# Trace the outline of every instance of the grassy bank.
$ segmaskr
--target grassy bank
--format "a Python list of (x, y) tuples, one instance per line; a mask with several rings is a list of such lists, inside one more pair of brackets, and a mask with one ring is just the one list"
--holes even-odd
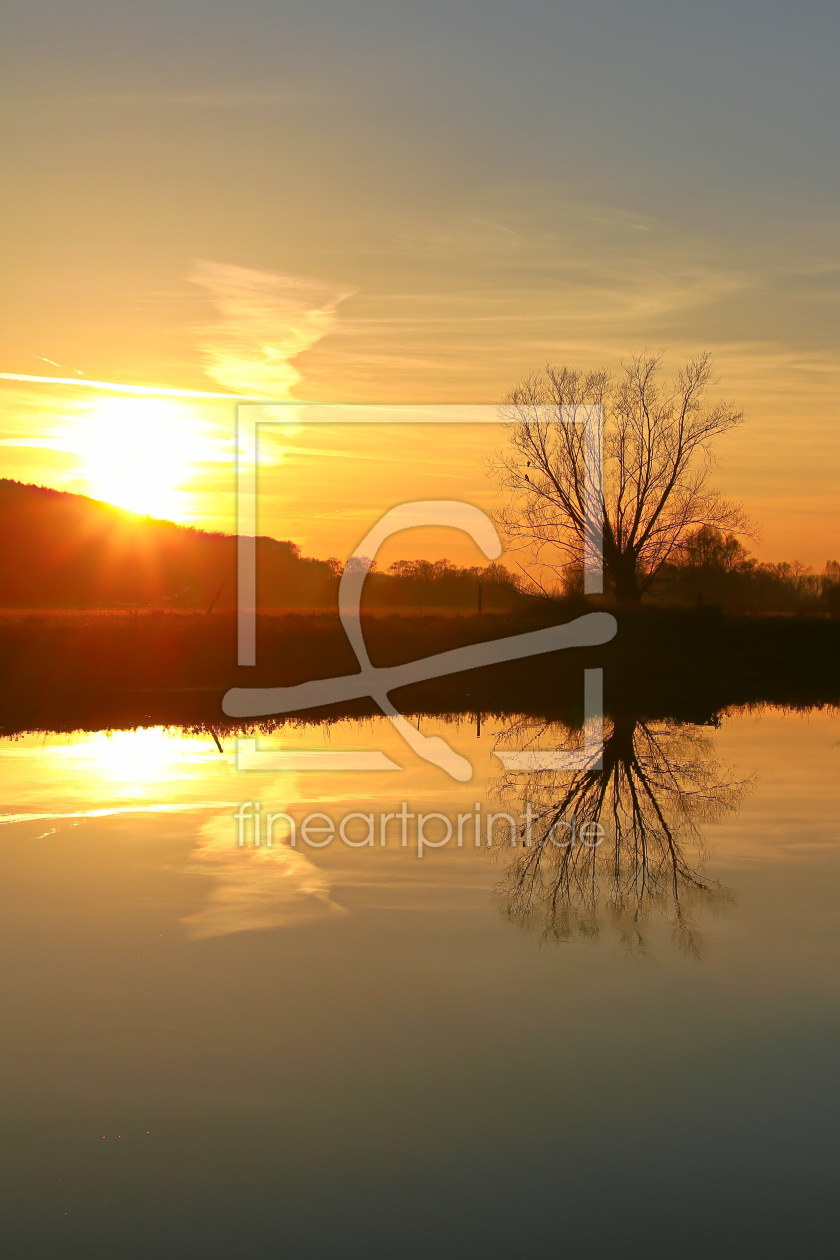
[[(234, 614), (77, 614), (0, 615), (0, 723), (5, 734), (16, 730), (118, 727), (151, 723), (228, 725), (220, 701), (228, 687), (286, 685), (357, 672), (358, 666), (337, 616), (294, 614), (259, 618), (256, 668), (236, 666), (236, 620)], [(738, 617), (707, 610), (644, 609), (618, 615), (618, 633), (611, 643), (594, 648), (567, 650), (415, 684), (393, 695), (404, 712), (526, 712), (574, 719), (582, 704), (582, 669), (603, 668), (607, 710), (706, 719), (727, 706), (760, 703), (815, 704), (840, 702), (840, 621), (821, 618)], [(511, 614), (464, 617), (370, 615), (363, 622), (370, 655), (376, 666), (392, 665), (486, 640), (503, 638), (567, 620), (583, 609), (569, 606)], [(371, 704), (358, 701), (353, 712), (376, 711)]]

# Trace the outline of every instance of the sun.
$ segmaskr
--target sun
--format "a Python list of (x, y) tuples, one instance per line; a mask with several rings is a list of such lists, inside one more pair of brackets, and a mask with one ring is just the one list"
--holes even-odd
[(138, 513), (171, 519), (187, 519), (190, 515), (190, 485), (195, 482), (199, 462), (210, 457), (207, 424), (195, 406), (166, 399), (130, 398), (108, 398), (94, 402), (75, 418), (71, 445), (81, 465), (80, 471), (90, 495)]

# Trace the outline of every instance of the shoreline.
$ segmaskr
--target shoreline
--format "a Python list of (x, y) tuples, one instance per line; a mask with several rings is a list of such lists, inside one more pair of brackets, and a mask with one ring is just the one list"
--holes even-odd
[[(285, 686), (358, 672), (359, 665), (336, 614), (260, 615), (257, 625), (257, 666), (250, 668), (236, 666), (236, 614), (132, 613), (16, 614), (0, 610), (0, 736), (27, 730), (115, 729), (143, 725), (173, 725), (231, 730), (270, 725), (270, 718), (248, 723), (232, 721), (221, 712), (222, 697), (230, 687)], [(614, 640), (597, 647), (573, 648), (424, 681), (393, 691), (393, 701), (403, 713), (449, 715), (513, 712), (578, 723), (582, 717), (583, 669), (603, 669), (605, 711), (709, 721), (726, 708), (765, 703), (796, 706), (840, 704), (840, 619), (730, 615), (712, 608), (682, 609), (645, 608), (615, 611), (618, 627)], [(392, 666), (472, 644), (520, 634), (568, 621), (593, 607), (580, 603), (519, 613), (464, 616), (363, 614), (362, 626), (373, 665)], [(368, 716), (379, 711), (373, 702), (364, 699), (333, 708), (286, 715), (279, 721), (328, 721), (341, 716)]]

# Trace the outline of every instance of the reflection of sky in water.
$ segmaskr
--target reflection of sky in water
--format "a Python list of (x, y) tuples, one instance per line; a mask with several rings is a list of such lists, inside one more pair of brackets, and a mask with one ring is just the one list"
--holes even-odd
[[(247, 829), (248, 844), (240, 849), (234, 813), (242, 800), (261, 801), (276, 811), (293, 811), (298, 818), (313, 809), (326, 809), (338, 816), (355, 808), (387, 809), (395, 801), (431, 798), (436, 810), (471, 809), (484, 792), (491, 772), (492, 734), (487, 727), (479, 743), (471, 724), (440, 724), (445, 737), (467, 748), (476, 761), (476, 782), (465, 789), (413, 757), (387, 721), (290, 728), (258, 738), (259, 748), (325, 749), (383, 747), (406, 766), (405, 772), (351, 774), (238, 771), (233, 737), (224, 737), (221, 755), (211, 735), (187, 735), (162, 728), (71, 735), (31, 735), (2, 742), (3, 809), (0, 815), (0, 839), (27, 827), (27, 839), (44, 840), (72, 827), (97, 825), (97, 834), (107, 838), (108, 821), (125, 816), (146, 840), (190, 827), (193, 849), (181, 869), (200, 877), (201, 888), (209, 889), (202, 907), (181, 917), (190, 938), (295, 925), (322, 916), (343, 913), (329, 892), (335, 860), (301, 846), (295, 851), (282, 844), (254, 849)], [(363, 882), (373, 886), (381, 876), (364, 864)], [(394, 883), (394, 873), (389, 871), (384, 881)], [(346, 873), (351, 883), (362, 873)]]
[[(424, 896), (444, 897), (480, 887), (485, 895), (499, 875), (498, 862), (470, 845), (426, 853), (421, 872), (409, 849), (401, 851), (392, 829), (386, 848), (350, 849), (337, 841), (320, 850), (278, 842), (271, 848), (238, 847), (234, 812), (242, 801), (261, 801), (265, 810), (288, 811), (299, 820), (311, 810), (325, 810), (337, 820), (351, 810), (389, 811), (405, 800), (412, 809), (454, 814), (476, 806), (503, 808), (493, 794), (500, 777), (492, 752), (506, 722), (486, 719), (479, 737), (472, 722), (450, 723), (423, 718), (423, 733), (439, 733), (474, 762), (475, 780), (463, 786), (413, 756), (385, 720), (290, 728), (259, 737), (260, 748), (380, 748), (404, 766), (403, 773), (298, 773), (236, 770), (234, 738), (224, 736), (222, 754), (209, 734), (191, 735), (159, 728), (68, 736), (34, 735), (2, 742), (3, 809), (0, 815), (0, 842), (18, 835), (43, 844), (81, 826), (92, 828), (117, 889), (120, 884), (119, 846), (107, 851), (109, 831), (118, 817), (128, 821), (138, 842), (166, 846), (168, 835), (178, 836), (175, 870), (196, 880), (203, 900), (178, 917), (190, 938), (293, 926), (346, 912), (346, 889), (365, 887), (368, 898), (385, 906)], [(836, 768), (835, 719), (829, 714), (799, 715), (767, 712), (762, 715), (732, 715), (711, 737), (717, 756), (730, 760), (742, 776), (755, 775), (754, 788), (734, 817), (721, 819), (704, 833), (712, 866), (722, 872), (754, 863), (818, 855), (835, 845), (833, 804), (825, 784)], [(182, 850), (184, 834), (191, 836), (188, 853)]]
[(182, 920), (191, 938), (219, 936), (235, 932), (292, 926), (328, 915), (347, 913), (331, 899), (329, 878), (303, 852), (285, 845), (275, 845), (271, 848), (247, 846), (231, 852), (231, 817), (226, 813), (211, 818), (199, 828), (196, 847), (189, 869), (203, 875), (209, 875), (216, 881), (203, 908)]
[[(755, 782), (737, 812), (704, 829), (710, 872), (733, 893), (727, 905), (698, 917), (703, 949), (692, 957), (677, 948), (664, 915), (643, 925), (646, 949), (628, 956), (604, 909), (600, 934), (549, 945), (499, 914), (504, 852), (447, 847), (418, 860), (411, 848), (238, 848), (233, 811), (245, 799), (294, 814), (409, 808), (450, 811), (488, 802), (494, 722), (455, 728), (423, 720), (476, 760), (476, 783), (460, 786), (388, 743), (388, 724), (289, 732), (294, 747), (381, 746), (407, 767), (403, 775), (240, 774), (209, 738), (150, 732), (0, 742), (0, 958), (4, 1212), (10, 1210), (27, 1254), (121, 1254), (130, 1223), (143, 1250), (151, 1230), (174, 1255), (337, 1255), (358, 1237), (370, 1255), (434, 1255), (454, 1220), (460, 1231), (443, 1254), (521, 1255), (523, 1210), (540, 1253), (560, 1247), (575, 1255), (669, 1255), (714, 1255), (730, 1236), (738, 1254), (795, 1254), (804, 1216), (815, 1230), (835, 1201), (836, 1065), (840, 781), (837, 719), (826, 713), (735, 715), (709, 734), (718, 758)], [(94, 1220), (109, 1245), (72, 1247)], [(172, 1235), (172, 1221), (188, 1222), (189, 1235)]]

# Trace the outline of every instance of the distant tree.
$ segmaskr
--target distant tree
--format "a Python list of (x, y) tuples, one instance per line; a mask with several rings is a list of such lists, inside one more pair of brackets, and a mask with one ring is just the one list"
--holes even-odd
[(422, 559), (396, 560), (372, 587), (368, 597), (372, 606), (406, 606), (467, 611), (474, 612), (479, 605), (497, 612), (508, 610), (519, 597), (520, 578), (501, 564), (491, 564), (485, 566), (461, 567), (444, 558), (433, 561)]
[(700, 602), (716, 603), (730, 611), (790, 612), (812, 614), (840, 606), (840, 566), (828, 561), (824, 573), (815, 573), (801, 561), (761, 562), (749, 554), (735, 536), (704, 525), (686, 537), (668, 567), (668, 578), (676, 589)]
[(701, 354), (687, 362), (670, 384), (663, 383), (661, 357), (640, 353), (624, 364), (616, 381), (607, 371), (586, 372), (550, 366), (513, 389), (500, 413), (510, 426), (508, 447), (496, 457), (496, 472), (510, 499), (497, 517), (511, 548), (526, 553), (531, 570), (547, 570), (559, 577), (582, 566), (586, 535), (585, 473), (596, 461), (591, 425), (558, 422), (562, 416), (583, 421), (592, 405), (604, 409), (603, 480), (596, 507), (603, 533), (603, 554), (606, 574), (620, 603), (635, 604), (677, 552), (687, 536), (705, 526), (731, 534), (746, 526), (741, 509), (708, 486), (713, 439), (742, 423), (744, 415), (726, 402), (708, 400), (713, 371), (709, 354)]
[(830, 559), (826, 564), (824, 573), (821, 580), (821, 599), (832, 617), (840, 616), (840, 562)]
[(708, 525), (704, 525), (686, 537), (680, 548), (681, 557), (685, 565), (697, 569), (712, 570), (725, 573), (732, 573), (744, 568), (749, 559), (747, 552), (734, 533), (725, 534), (720, 530)]

